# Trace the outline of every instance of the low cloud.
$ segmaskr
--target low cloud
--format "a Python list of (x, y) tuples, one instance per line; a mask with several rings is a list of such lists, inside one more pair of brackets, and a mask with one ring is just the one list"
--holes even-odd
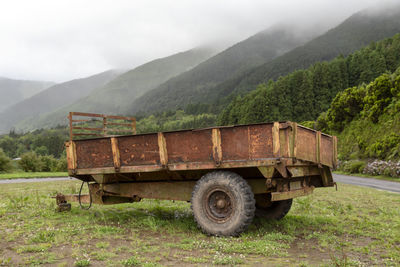
[(382, 5), (382, 1), (376, 0), (288, 0), (272, 1), (250, 0), (233, 1), (223, 0), (219, 1), (157, 0), (138, 1), (56, 0), (17, 1), (5, 1), (0, 4), (0, 76), (21, 79), (50, 80), (59, 82), (90, 75), (112, 68), (132, 68), (151, 60), (202, 45), (217, 44), (231, 45), (277, 23), (295, 24), (300, 28), (313, 27), (317, 30), (330, 28), (357, 11), (378, 4)]

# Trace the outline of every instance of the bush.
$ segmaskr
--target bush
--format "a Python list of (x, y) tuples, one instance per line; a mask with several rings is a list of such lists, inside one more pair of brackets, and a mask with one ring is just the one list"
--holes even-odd
[(366, 163), (364, 161), (354, 160), (353, 161), (349, 161), (344, 163), (342, 167), (343, 171), (350, 173), (361, 173), (363, 172), (365, 167), (366, 167)]
[(56, 170), (54, 171), (61, 172), (66, 172), (68, 169), (67, 165), (67, 161), (66, 157), (63, 157), (58, 160), (57, 159)]
[(23, 170), (26, 172), (38, 172), (42, 170), (44, 166), (43, 167), (43, 163), (41, 160), (37, 155), (35, 152), (27, 152), (21, 156), (21, 160), (18, 163), (22, 170)]
[(11, 159), (8, 157), (7, 156), (1, 148), (0, 149), (0, 172), (8, 172), (12, 170), (12, 168)]
[(400, 135), (395, 133), (391, 133), (391, 134), (384, 137), (378, 140), (374, 143), (367, 147), (366, 150), (368, 154), (369, 157), (382, 159), (389, 158), (396, 155), (394, 155), (396, 150), (400, 147)]
[(48, 156), (40, 156), (39, 159), (42, 162), (40, 171), (47, 172), (52, 172), (57, 171), (57, 168), (58, 160), (56, 159), (52, 156), (46, 155)]
[(67, 161), (65, 157), (60, 158), (62, 159), (57, 159), (50, 155), (43, 156), (39, 156), (34, 152), (29, 152), (22, 155), (21, 159), (18, 163), (21, 169), (27, 172), (63, 172), (67, 171)]
[(396, 178), (400, 178), (400, 161), (396, 162), (397, 161), (391, 161), (375, 160), (373, 161), (368, 163), (364, 169), (363, 173), (365, 174), (372, 175), (384, 175)]

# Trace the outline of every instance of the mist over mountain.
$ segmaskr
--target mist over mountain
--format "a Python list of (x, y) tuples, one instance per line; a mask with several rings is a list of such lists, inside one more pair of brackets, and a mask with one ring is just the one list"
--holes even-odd
[(61, 108), (43, 115), (27, 122), (17, 125), (17, 129), (31, 129), (41, 127), (50, 127), (66, 123), (66, 114), (71, 111), (92, 112), (98, 113), (117, 114), (126, 113), (130, 108), (132, 101), (146, 92), (154, 88), (172, 77), (188, 70), (197, 65), (211, 56), (215, 53), (215, 49), (211, 48), (197, 48), (191, 50), (179, 53), (163, 58), (154, 60), (122, 74), (104, 85), (95, 89), (88, 95), (79, 99), (70, 105), (66, 105)]
[(41, 92), (14, 105), (9, 107), (0, 113), (0, 134), (8, 131), (19, 123), (24, 126), (23, 120), (28, 126), (31, 121), (35, 119), (40, 115), (59, 108), (62, 106), (67, 105), (89, 94), (94, 89), (102, 86), (114, 78), (121, 72), (112, 70), (85, 78), (78, 79), (52, 86)]
[(0, 77), (0, 112), (11, 106), (16, 103), (21, 101), (55, 84), (54, 82), (41, 81), (18, 80)]
[[(204, 103), (209, 104), (214, 103), (231, 94), (235, 94), (249, 91), (254, 89), (258, 84), (266, 82), (270, 79), (275, 79), (292, 71), (309, 67), (312, 64), (319, 61), (329, 60), (341, 54), (346, 55), (374, 41), (380, 40), (386, 37), (392, 36), (400, 31), (400, 9), (398, 5), (385, 8), (364, 10), (353, 15), (336, 27), (328, 31), (324, 34), (268, 62), (237, 74), (229, 79), (218, 84), (205, 87), (196, 87), (196, 83), (190, 83), (197, 74), (196, 68), (189, 72), (167, 82), (156, 89), (144, 95), (133, 102), (130, 113), (151, 113), (155, 111), (169, 110), (173, 110), (177, 108), (183, 108), (189, 104), (196, 103)], [(188, 81), (182, 82), (178, 78)]]
[[(191, 70), (171, 79), (145, 95), (131, 105), (126, 113), (132, 113), (153, 110), (163, 110), (177, 107), (169, 105), (175, 103), (186, 103), (188, 100), (196, 102), (204, 98), (206, 93), (220, 83), (233, 78), (257, 66), (259, 66), (285, 53), (311, 39), (316, 33), (314, 29), (308, 31), (304, 29), (301, 34), (297, 33), (298, 28), (292, 25), (280, 24), (269, 28), (250, 37), (230, 47), (204, 62)], [(147, 109), (146, 105), (151, 102), (152, 108)], [(172, 101), (168, 100), (174, 98)]]

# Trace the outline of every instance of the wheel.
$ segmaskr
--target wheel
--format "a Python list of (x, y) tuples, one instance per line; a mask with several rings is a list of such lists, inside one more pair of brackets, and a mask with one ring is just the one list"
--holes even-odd
[(292, 199), (271, 202), (270, 199), (270, 195), (268, 194), (257, 194), (255, 198), (256, 198), (256, 210), (255, 214), (256, 216), (264, 219), (275, 220), (279, 220), (283, 218), (289, 211), (292, 205)]
[(204, 233), (219, 236), (237, 236), (242, 232), (246, 230), (253, 220), (255, 211), (255, 202), (254, 195), (249, 185), (242, 177), (235, 173), (227, 171), (216, 171), (204, 175), (196, 184), (192, 193), (191, 203), (195, 221)]

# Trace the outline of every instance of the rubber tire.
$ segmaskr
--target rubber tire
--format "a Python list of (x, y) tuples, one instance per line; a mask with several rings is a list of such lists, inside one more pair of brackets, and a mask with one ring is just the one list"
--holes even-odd
[[(255, 202), (254, 195), (246, 180), (236, 173), (227, 171), (215, 171), (205, 175), (199, 180), (197, 182), (192, 193), (191, 205), (195, 220), (202, 231), (207, 234), (218, 236), (237, 236), (248, 228), (248, 227), (252, 222), (255, 212)], [(203, 197), (216, 186), (221, 187), (230, 192), (233, 197), (232, 202), (235, 207), (232, 217), (226, 221), (221, 223), (216, 222), (209, 218), (206, 211), (206, 207), (203, 203)]]
[(256, 206), (256, 213), (255, 211), (256, 216), (264, 219), (271, 220), (279, 220), (286, 216), (289, 211), (290, 210), (292, 205), (293, 199), (290, 199), (286, 200), (272, 202), (272, 206), (265, 208), (261, 208)]

